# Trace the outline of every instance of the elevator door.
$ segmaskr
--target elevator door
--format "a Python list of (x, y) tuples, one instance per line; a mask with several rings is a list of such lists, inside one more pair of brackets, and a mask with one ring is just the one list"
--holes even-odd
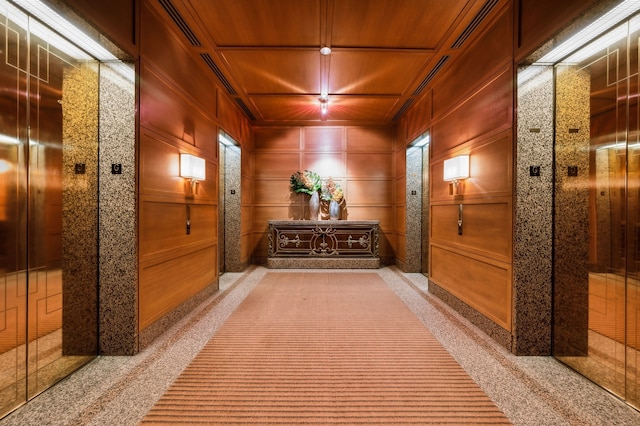
[(633, 19), (609, 33), (608, 45), (597, 50), (581, 49), (581, 61), (569, 61), (556, 67), (556, 157), (554, 289), (554, 356), (640, 409), (640, 378), (637, 374), (640, 360), (639, 318), (637, 314), (640, 310), (639, 273), (640, 214), (639, 145), (640, 124), (638, 60), (639, 56), (640, 19)]
[(97, 127), (97, 65), (91, 62), (79, 62), (63, 50), (64, 43), (56, 44), (56, 35), (3, 1), (0, 5), (0, 130), (0, 418), (64, 377), (97, 354), (97, 338), (74, 332), (73, 322), (94, 323), (97, 336), (97, 319), (91, 314), (95, 311), (97, 278), (96, 260), (97, 244), (97, 133), (92, 134)]

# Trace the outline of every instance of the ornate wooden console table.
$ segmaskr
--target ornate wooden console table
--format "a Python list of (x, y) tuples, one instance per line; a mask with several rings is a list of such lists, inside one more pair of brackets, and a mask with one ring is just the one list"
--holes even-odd
[(269, 220), (269, 243), (267, 263), (268, 268), (380, 268), (380, 262), (378, 248), (379, 221), (319, 220)]

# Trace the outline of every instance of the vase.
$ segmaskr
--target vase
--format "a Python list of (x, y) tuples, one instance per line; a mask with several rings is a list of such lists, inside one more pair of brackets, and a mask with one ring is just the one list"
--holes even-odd
[(329, 216), (330, 220), (338, 220), (340, 215), (340, 206), (338, 202), (334, 200), (331, 200), (329, 206)]
[(318, 192), (314, 192), (311, 196), (309, 203), (310, 216), (310, 220), (318, 220), (319, 213), (320, 209), (320, 199), (319, 194)]

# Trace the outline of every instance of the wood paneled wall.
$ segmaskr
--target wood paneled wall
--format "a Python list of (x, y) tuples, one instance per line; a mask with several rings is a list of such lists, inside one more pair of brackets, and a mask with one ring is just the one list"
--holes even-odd
[(271, 127), (255, 128), (253, 159), (254, 176), (253, 185), (253, 260), (258, 263), (265, 263), (268, 249), (267, 230), (267, 221), (271, 219), (288, 220), (309, 218), (307, 195), (290, 192), (289, 179), (294, 172), (308, 169), (316, 172), (326, 179), (331, 176), (344, 190), (346, 204), (341, 214), (341, 219), (360, 220), (380, 220), (381, 235), (380, 242), (380, 254), (383, 261), (392, 262), (396, 245), (396, 164), (396, 148), (394, 130), (390, 127)]
[(137, 23), (139, 18), (138, 13), (140, 0), (114, 0), (106, 1), (84, 0), (62, 0), (69, 6), (79, 15), (88, 21), (105, 35), (121, 49), (134, 58), (138, 56)]
[[(509, 40), (513, 32), (511, 7), (505, 7), (475, 43), (432, 88), (431, 152), (430, 171), (430, 225), (430, 279), (435, 283), (506, 330), (511, 332), (512, 296), (512, 229), (513, 143), (514, 75), (511, 46), (503, 40)], [(461, 182), (458, 195), (450, 195), (448, 183), (443, 180), (443, 164), (445, 160), (460, 154), (468, 154), (470, 158), (470, 178)], [(459, 208), (462, 209), (462, 235), (458, 234)]]
[[(507, 4), (478, 37), (464, 54), (454, 59), (453, 65), (430, 86), (422, 100), (411, 109), (399, 127), (403, 136), (403, 142), (408, 143), (428, 129), (431, 138), (428, 176), (430, 196), (429, 268), (430, 280), (505, 330), (511, 331), (512, 301), (512, 237), (513, 136), (514, 80), (513, 54), (510, 44), (503, 41), (513, 38), (513, 19), (511, 6)], [(461, 182), (459, 195), (450, 195), (449, 184), (443, 180), (443, 161), (460, 154), (470, 154), (470, 178)], [(463, 214), (462, 235), (458, 235), (458, 214), (461, 205)]]
[(564, 28), (576, 18), (599, 2), (613, 3), (617, 0), (565, 0), (561, 1), (553, 0), (515, 0), (516, 13), (514, 14), (517, 31), (514, 35), (515, 60), (518, 64), (560, 30)]
[[(218, 131), (222, 128), (242, 144), (251, 139), (251, 131), (247, 121), (239, 110), (216, 86), (211, 77), (201, 68), (178, 35), (168, 30), (166, 13), (157, 3), (143, 2), (141, 13), (140, 44), (140, 108), (139, 157), (139, 329), (142, 331), (203, 290), (218, 285)], [(180, 153), (191, 153), (206, 160), (206, 180), (198, 183), (197, 193), (189, 194), (189, 183), (179, 176), (179, 157)], [(250, 203), (244, 202), (249, 215), (243, 211), (243, 239), (248, 241), (251, 234), (245, 216), (250, 217)], [(243, 173), (251, 173), (250, 161), (243, 161)], [(242, 257), (249, 258), (248, 249)]]

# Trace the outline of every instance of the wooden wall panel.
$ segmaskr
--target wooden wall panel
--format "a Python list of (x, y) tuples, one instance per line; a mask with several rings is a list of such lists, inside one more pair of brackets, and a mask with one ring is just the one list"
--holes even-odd
[(267, 178), (286, 178), (285, 180), (288, 184), (291, 174), (301, 169), (300, 159), (300, 155), (297, 151), (290, 153), (264, 152), (254, 152), (254, 165), (255, 169), (254, 174), (254, 179)]
[(255, 140), (254, 162), (253, 235), (254, 246), (253, 260), (258, 263), (266, 262), (267, 251), (265, 230), (269, 219), (286, 220), (309, 218), (308, 195), (290, 193), (289, 180), (292, 173), (307, 169), (316, 172), (324, 179), (331, 177), (344, 189), (345, 202), (341, 217), (350, 220), (380, 220), (385, 236), (386, 262), (393, 261), (393, 246), (396, 242), (395, 230), (394, 193), (395, 178), (394, 129), (384, 127), (295, 127), (254, 128)]
[(597, 3), (599, 0), (517, 0), (515, 17), (517, 29), (515, 40), (515, 58), (518, 63), (535, 50), (556, 33)]
[(504, 41), (511, 39), (513, 33), (511, 8), (506, 8), (493, 24), (470, 48), (465, 50), (463, 55), (456, 59), (456, 66), (448, 68), (438, 85), (434, 87), (432, 102), (434, 118), (440, 117), (457, 105), (474, 92), (479, 84), (492, 79), (496, 72), (496, 67), (500, 66), (504, 67), (512, 62), (512, 46)]
[(139, 318), (140, 329), (144, 329), (174, 309), (182, 303), (217, 280), (217, 246), (213, 245), (205, 248), (172, 258), (164, 262), (149, 264), (141, 263), (139, 296), (141, 301), (140, 305)]
[[(177, 202), (167, 202), (146, 200), (141, 202), (141, 222), (140, 233), (140, 256), (142, 260), (194, 245), (215, 243), (217, 239), (217, 226), (214, 220), (217, 216), (217, 206), (211, 205), (194, 205)], [(187, 213), (190, 218), (190, 235), (186, 231)]]
[(393, 180), (370, 180), (348, 179), (345, 190), (345, 196), (348, 196), (348, 202), (350, 206), (355, 205), (389, 205), (393, 203)]
[(380, 231), (391, 234), (395, 231), (395, 218), (393, 206), (353, 206), (347, 203), (348, 213), (348, 220), (380, 220)]
[(512, 179), (513, 149), (512, 136), (509, 131), (486, 141), (478, 140), (467, 144), (462, 148), (443, 153), (439, 158), (430, 160), (430, 192), (432, 201), (443, 201), (452, 200), (453, 196), (449, 194), (449, 182), (443, 181), (443, 171), (444, 161), (449, 158), (464, 154), (469, 154), (469, 178), (459, 182), (459, 192), (467, 199), (505, 196), (512, 193)]
[(192, 113), (200, 113), (211, 118), (216, 117), (216, 97), (213, 73), (204, 73), (204, 63), (198, 62), (188, 53), (186, 47), (181, 42), (180, 37), (167, 30), (163, 20), (159, 14), (166, 14), (163, 9), (161, 13), (147, 3), (143, 1), (140, 36), (140, 52), (142, 57), (162, 80), (173, 85), (180, 87), (180, 95), (197, 104), (197, 108), (190, 111)]
[(254, 179), (254, 185), (255, 189), (253, 203), (254, 205), (271, 204), (277, 204), (281, 205), (293, 202), (299, 203), (298, 198), (291, 192), (288, 180), (282, 179), (275, 179)]
[(306, 152), (322, 152), (326, 151), (341, 152), (345, 149), (343, 138), (343, 128), (339, 127), (305, 127), (303, 130), (303, 150)]
[(314, 152), (310, 153), (304, 152), (302, 155), (302, 163), (301, 170), (311, 170), (319, 174), (324, 179), (329, 177), (338, 178), (345, 176), (345, 153), (341, 151), (336, 152), (328, 152), (318, 153)]
[[(179, 141), (172, 143), (167, 139), (162, 138), (154, 133), (143, 129), (140, 138), (139, 166), (140, 190), (143, 194), (179, 197), (184, 197), (188, 192), (188, 182), (179, 176), (180, 162), (180, 153), (191, 153), (197, 155), (202, 155), (190, 146)], [(217, 164), (207, 159), (206, 179), (198, 183), (198, 200), (217, 200), (218, 181), (217, 174)]]
[(373, 179), (388, 179), (393, 177), (393, 157), (392, 153), (354, 153), (348, 152), (346, 161), (347, 175), (350, 177), (357, 177)]
[(512, 295), (511, 282), (511, 268), (509, 264), (505, 264), (465, 254), (461, 254), (432, 243), (430, 255), (431, 259), (430, 264), (431, 280), (487, 317), (506, 330), (511, 331), (511, 299)]
[(216, 92), (210, 91), (212, 98), (214, 95), (217, 100), (217, 116), (220, 127), (237, 141), (242, 141), (244, 136), (246, 137), (243, 125), (246, 121), (242, 112), (235, 106), (235, 102), (219, 89)]
[(410, 109), (405, 116), (404, 120), (406, 123), (404, 133), (400, 133), (402, 137), (401, 144), (406, 145), (428, 130), (432, 113), (431, 100), (431, 92), (427, 90), (427, 92), (414, 107)]
[(431, 218), (438, 226), (432, 228), (430, 237), (432, 242), (449, 245), (501, 260), (508, 263), (510, 261), (512, 244), (510, 239), (512, 223), (511, 218), (512, 205), (510, 199), (506, 199), (501, 202), (470, 204), (463, 204), (463, 234), (458, 236), (458, 204), (440, 205), (431, 206)]
[(217, 150), (217, 128), (214, 122), (185, 97), (181, 88), (172, 85), (165, 80), (153, 69), (146, 63), (142, 61), (140, 73), (140, 92), (141, 100), (140, 115), (141, 125), (154, 128), (158, 131), (169, 135), (198, 147), (206, 156), (215, 157)]
[(512, 128), (513, 122), (513, 73), (512, 66), (502, 70), (496, 78), (462, 103), (447, 115), (436, 120), (435, 118), (431, 129), (432, 151), (432, 156), (436, 157), (449, 150), (463, 143), (487, 134), (492, 134)]
[(103, 34), (109, 38), (113, 43), (133, 57), (137, 57), (138, 53), (138, 46), (136, 22), (138, 15), (137, 11), (141, 0), (112, 0), (105, 2), (90, 0), (63, 0), (66, 3), (98, 29)]
[(301, 128), (297, 127), (290, 127), (284, 128), (279, 127), (275, 128), (259, 128), (254, 130), (255, 137), (254, 144), (254, 150), (283, 151), (290, 151), (299, 152), (301, 148)]
[(389, 151), (393, 150), (394, 145), (389, 143), (394, 141), (393, 129), (388, 127), (350, 127), (346, 129), (347, 133), (347, 152), (353, 153), (362, 152)]

